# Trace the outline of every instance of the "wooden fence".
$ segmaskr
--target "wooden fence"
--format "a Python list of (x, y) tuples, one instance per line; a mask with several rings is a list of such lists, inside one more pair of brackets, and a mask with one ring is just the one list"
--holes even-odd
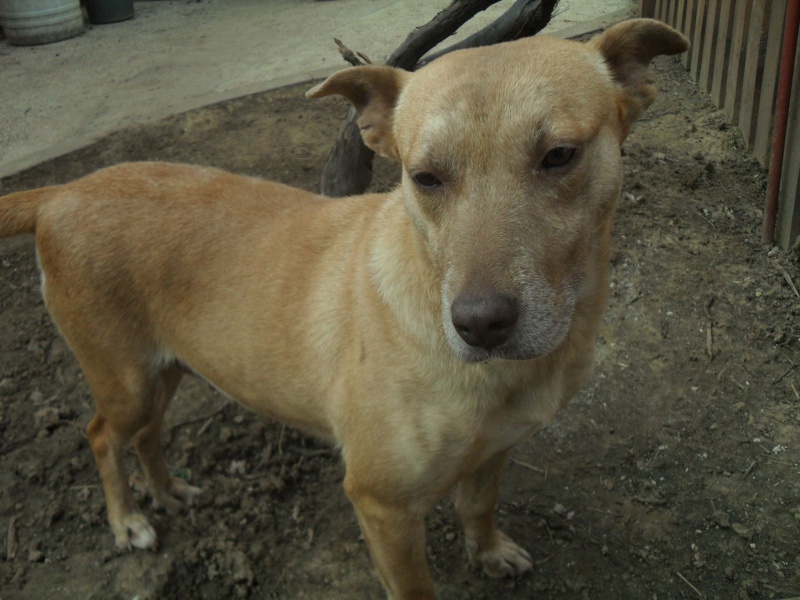
[[(640, 16), (659, 19), (676, 28), (690, 39), (692, 47), (682, 60), (697, 83), (710, 94), (712, 100), (740, 130), (747, 146), (765, 168), (780, 168), (782, 176), (778, 201), (779, 211), (776, 239), (785, 248), (794, 242), (800, 232), (800, 75), (800, 56), (795, 60), (794, 75), (783, 161), (781, 165), (770, 165), (773, 129), (780, 66), (788, 3), (798, 0), (639, 0)], [(800, 54), (800, 44), (794, 54)]]

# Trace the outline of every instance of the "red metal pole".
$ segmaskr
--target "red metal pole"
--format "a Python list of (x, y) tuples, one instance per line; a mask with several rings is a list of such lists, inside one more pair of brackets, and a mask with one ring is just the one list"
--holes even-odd
[(772, 150), (762, 233), (762, 242), (769, 244), (773, 242), (779, 195), (789, 107), (798, 37), (798, 26), (800, 22), (800, 0), (789, 0), (787, 12), (781, 60), (775, 122), (773, 133)]

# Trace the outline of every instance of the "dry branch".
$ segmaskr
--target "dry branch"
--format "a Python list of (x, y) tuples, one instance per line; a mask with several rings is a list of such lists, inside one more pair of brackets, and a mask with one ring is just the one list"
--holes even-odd
[(531, 36), (537, 33), (549, 23), (558, 0), (548, 0), (532, 2), (528, 0), (517, 0), (503, 15), (484, 28), (462, 40), (440, 51), (424, 56), (416, 67), (418, 68), (449, 52), (460, 49), (484, 46)]
[[(548, 23), (559, 0), (518, 0), (502, 16), (486, 27), (462, 41), (429, 56), (425, 56), (432, 48), (457, 31), (460, 26), (499, 0), (454, 0), (449, 6), (438, 14), (427, 24), (414, 30), (387, 61), (387, 65), (408, 70), (413, 70), (448, 52), (458, 49), (476, 46), (483, 46), (533, 35), (539, 31)], [(322, 170), (320, 181), (320, 193), (330, 197), (338, 197), (363, 193), (369, 185), (372, 175), (371, 170), (374, 152), (363, 144), (356, 121), (358, 117), (355, 110), (351, 108), (345, 120), (340, 134)], [(363, 54), (352, 52), (337, 40), (340, 52), (350, 64), (359, 64), (358, 57), (366, 58)]]

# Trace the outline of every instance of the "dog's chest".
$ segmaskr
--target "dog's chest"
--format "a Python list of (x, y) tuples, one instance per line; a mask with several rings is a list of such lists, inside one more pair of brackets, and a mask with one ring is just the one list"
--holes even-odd
[(511, 418), (491, 418), (481, 427), (478, 437), (480, 448), (480, 459), (481, 463), (500, 452), (507, 450), (525, 441), (540, 429), (544, 423), (527, 419), (518, 420)]
[(477, 438), (479, 442), (481, 459), (484, 460), (525, 441), (533, 435), (543, 426), (551, 421), (557, 411), (557, 406), (551, 406), (550, 398), (524, 398), (516, 402), (512, 402), (486, 415), (479, 428)]

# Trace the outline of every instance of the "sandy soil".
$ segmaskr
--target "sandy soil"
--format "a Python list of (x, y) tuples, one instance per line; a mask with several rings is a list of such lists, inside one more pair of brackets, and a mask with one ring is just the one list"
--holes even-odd
[[(443, 502), (429, 517), (428, 557), (443, 598), (783, 598), (800, 595), (800, 438), (800, 353), (800, 299), (791, 286), (800, 284), (797, 258), (766, 250), (758, 241), (765, 174), (742, 148), (740, 136), (695, 88), (676, 60), (659, 60), (662, 94), (625, 145), (627, 177), (615, 232), (612, 301), (600, 338), (597, 375), (551, 426), (515, 451), (502, 490), (497, 520), (534, 556), (535, 571), (517, 580), (491, 580), (468, 568), (451, 503)], [(166, 435), (167, 455), (176, 472), (207, 490), (198, 506), (175, 519), (157, 511), (139, 494), (161, 537), (160, 552), (118, 553), (106, 523), (99, 481), (83, 431), (92, 414), (92, 402), (75, 361), (57, 335), (41, 302), (31, 239), (19, 238), (0, 242), (0, 529), (9, 532), (7, 548), (0, 548), (0, 598), (282, 598), (378, 598), (382, 593), (341, 486), (342, 467), (323, 445), (230, 404), (197, 381), (184, 382), (171, 409)], [(2, 192), (66, 181), (106, 165), (131, 159), (164, 159), (213, 165), (312, 189), (346, 107), (336, 99), (308, 103), (297, 87), (239, 99), (118, 132), (96, 144), (0, 182)], [(396, 178), (396, 170), (383, 163), (376, 166), (382, 188)]]

